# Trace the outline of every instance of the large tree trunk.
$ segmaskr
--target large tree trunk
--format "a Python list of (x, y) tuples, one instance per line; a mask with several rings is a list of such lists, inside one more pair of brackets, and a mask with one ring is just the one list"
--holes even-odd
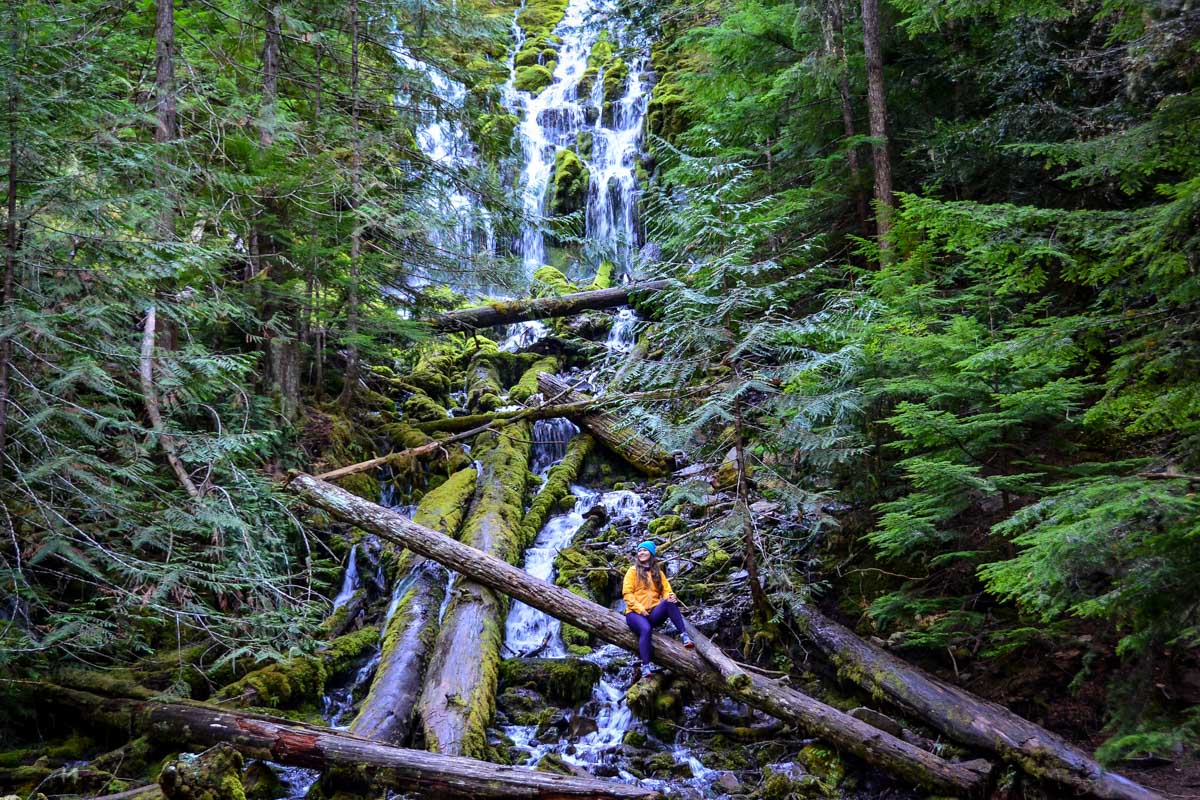
[(24, 682), (35, 702), (58, 706), (98, 724), (125, 732), (133, 730), (170, 745), (228, 743), (248, 757), (305, 767), (324, 769), (337, 766), (370, 770), (373, 784), (403, 791), (417, 791), (437, 797), (496, 798), (656, 798), (659, 794), (639, 787), (612, 782), (537, 772), (525, 769), (395, 747), (322, 727), (254, 713), (225, 711), (201, 704), (172, 703), (103, 697), (47, 684)]
[[(850, 71), (845, 46), (845, 0), (827, 0), (827, 8), (829, 27), (827, 37), (827, 46), (834, 58), (838, 72), (838, 82), (844, 134), (848, 140), (853, 140), (856, 134), (854, 125), (853, 102), (850, 84)], [(847, 151), (847, 163), (853, 188), (858, 225), (864, 236), (869, 236), (868, 219), (868, 205), (867, 196), (863, 189), (859, 159), (859, 148), (851, 145)]]
[(864, 33), (864, 53), (866, 61), (868, 82), (868, 104), (870, 133), (873, 139), (874, 181), (876, 208), (876, 226), (882, 254), (887, 251), (886, 238), (891, 226), (891, 214), (894, 203), (892, 192), (892, 177), (887, 126), (887, 111), (880, 26), (879, 0), (862, 0), (862, 13)]
[[(461, 579), (454, 583), (453, 596), (443, 616), (418, 708), (427, 748), (439, 753), (479, 757), (487, 753), (486, 728), (493, 715), (507, 603), (503, 595), (476, 582)], [(505, 565), (516, 560), (525, 547), (520, 528), (528, 472), (530, 425), (517, 421), (499, 432), (481, 434), (472, 453), (478, 458), (479, 473), (470, 515), (463, 529), (462, 546)], [(431, 554), (410, 546), (412, 551), (429, 558)], [(406, 519), (405, 523), (424, 531), (428, 530)], [(431, 531), (439, 540), (454, 541)], [(392, 536), (392, 541), (408, 545)]]
[[(8, 330), (12, 317), (18, 244), (17, 203), (17, 115), (18, 109), (17, 80), (10, 78), (7, 102), (9, 146), (6, 184), (5, 263), (2, 289), (0, 293), (0, 480), (6, 473), (5, 449), (10, 388), (10, 362), (12, 355), (12, 340)], [(17, 34), (15, 30), (11, 33), (10, 54), (11, 63), (16, 64), (19, 50)]]
[(831, 658), (841, 674), (868, 690), (874, 696), (883, 695), (957, 741), (995, 753), (1037, 777), (1067, 786), (1076, 792), (1108, 800), (1161, 800), (1159, 795), (1119, 775), (1109, 772), (1087, 755), (1057, 735), (999, 706), (943, 681), (903, 661), (864, 640), (805, 604), (792, 607), (808, 636)]
[[(375, 740), (404, 745), (411, 735), (414, 712), (436, 633), (439, 610), (445, 595), (446, 573), (439, 565), (420, 556), (413, 556), (407, 575), (397, 589), (397, 601), (384, 633), (380, 663), (376, 671), (368, 694), (350, 728), (352, 732)], [(472, 466), (458, 472), (422, 498), (414, 515), (413, 521), (448, 536), (456, 536), (465, 515), (465, 507), (475, 488), (477, 470)]]
[(347, 356), (342, 393), (339, 400), (343, 411), (349, 411), (357, 388), (359, 367), (358, 332), (359, 297), (361, 269), (361, 232), (358, 214), (361, 201), (361, 174), (362, 146), (360, 130), (359, 66), (359, 29), (358, 0), (350, 0), (349, 7), (351, 34), (351, 117), (352, 140), (351, 173), (351, 192), (352, 228), (350, 242), (350, 269), (347, 299), (347, 311), (346, 332), (348, 337)]
[[(936, 791), (962, 795), (981, 791), (990, 770), (986, 762), (952, 763), (911, 745), (782, 684), (760, 676), (737, 672), (728, 679), (694, 650), (685, 649), (675, 640), (655, 635), (655, 661), (712, 692), (725, 693), (788, 722), (902, 778)], [(565, 590), (534, 578), (511, 564), (416, 524), (395, 513), (305, 474), (293, 478), (291, 487), (334, 515), (443, 564), (483, 585), (505, 593), (611, 643), (637, 652), (637, 639), (618, 614)]]
[(469, 331), (516, 322), (574, 315), (583, 311), (611, 308), (630, 304), (630, 295), (658, 291), (667, 287), (670, 282), (662, 280), (628, 286), (582, 292), (555, 297), (506, 301), (495, 301), (489, 305), (443, 313), (430, 320), (435, 329), (444, 332)]
[[(653, 441), (641, 434), (632, 426), (622, 421), (614, 414), (602, 410), (568, 415), (578, 426), (586, 429), (614, 452), (640, 471), (649, 475), (662, 475), (669, 471), (672, 464), (671, 455)], [(590, 402), (592, 398), (584, 393), (571, 389), (569, 383), (553, 375), (542, 373), (538, 378), (538, 386), (544, 396), (557, 398), (571, 405)]]

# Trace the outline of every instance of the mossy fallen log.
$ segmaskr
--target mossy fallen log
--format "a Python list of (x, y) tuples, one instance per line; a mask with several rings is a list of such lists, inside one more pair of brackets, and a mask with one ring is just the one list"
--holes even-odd
[[(636, 427), (622, 420), (614, 414), (606, 411), (589, 410), (581, 413), (568, 415), (577, 425), (587, 430), (610, 449), (638, 470), (649, 475), (661, 475), (667, 473), (672, 465), (671, 455), (657, 444), (637, 431)], [(573, 404), (590, 402), (592, 397), (571, 388), (568, 382), (552, 374), (541, 373), (538, 378), (539, 388), (545, 397), (558, 397), (565, 402)]]
[[(729, 695), (827, 741), (914, 784), (957, 796), (981, 793), (990, 775), (990, 765), (981, 761), (954, 763), (918, 748), (820, 702), (785, 684), (753, 673), (748, 686), (734, 686), (704, 658), (672, 638), (654, 636), (654, 660), (692, 682), (695, 687)], [(532, 576), (501, 559), (416, 524), (410, 520), (334, 486), (300, 474), (289, 486), (333, 515), (413, 550), (469, 577), (473, 581), (502, 592), (618, 646), (636, 653), (638, 642), (621, 615)]]
[(472, 358), (467, 368), (466, 378), (467, 408), (474, 412), (491, 412), (504, 405), (503, 392), (498, 368), (487, 352), (480, 352)]
[(509, 395), (511, 401), (524, 404), (530, 397), (538, 392), (538, 375), (542, 372), (557, 373), (560, 368), (560, 360), (555, 356), (545, 356), (540, 358), (524, 371), (521, 377), (510, 390)]
[[(381, 659), (368, 693), (350, 727), (351, 732), (374, 740), (397, 744), (404, 744), (411, 735), (413, 716), (436, 633), (439, 612), (445, 593), (445, 574), (442, 568), (420, 556), (411, 559), (409, 573), (401, 585), (402, 593), (386, 627), (381, 648)], [(457, 535), (476, 482), (476, 469), (469, 467), (455, 473), (445, 483), (423, 496), (413, 517), (414, 521), (448, 536)]]
[(869, 691), (873, 695), (886, 697), (956, 741), (996, 754), (1037, 778), (1066, 786), (1078, 793), (1107, 800), (1161, 800), (1161, 796), (1120, 775), (1109, 771), (1063, 738), (997, 704), (985, 700), (909, 664), (867, 641), (805, 604), (794, 604), (792, 609), (806, 635), (834, 662), (840, 675)]
[[(418, 706), (426, 749), (445, 754), (481, 757), (487, 754), (486, 726), (493, 717), (507, 598), (477, 583), (465, 579), (457, 582), (445, 611)], [(478, 437), (473, 452), (477, 459), (479, 473), (469, 515), (463, 527), (462, 542), (505, 562), (513, 563), (524, 549), (520, 526), (529, 477), (530, 425), (522, 421), (509, 424), (503, 431), (486, 432)]]
[(280, 709), (296, 708), (309, 703), (315, 703), (324, 692), (327, 679), (345, 670), (358, 658), (378, 641), (378, 628), (367, 627), (333, 640), (327, 648), (311, 655), (295, 656), (251, 672), (234, 683), (223, 688), (215, 697), (230, 707), (241, 708), (253, 706)]
[(408, 792), (417, 792), (433, 797), (498, 798), (659, 798), (658, 793), (640, 787), (589, 778), (548, 775), (526, 769), (396, 747), (351, 734), (256, 713), (222, 709), (198, 703), (174, 703), (103, 697), (48, 684), (22, 681), (41, 705), (68, 709), (88, 722), (123, 732), (141, 732), (158, 741), (179, 746), (229, 744), (246, 757), (318, 769), (341, 767), (362, 771), (372, 785)]
[(640, 293), (650, 293), (662, 290), (669, 285), (669, 281), (661, 280), (628, 286), (581, 292), (560, 296), (504, 301), (494, 301), (487, 305), (443, 313), (429, 321), (440, 332), (469, 331), (523, 321), (569, 316), (583, 311), (611, 308), (630, 304), (631, 298)]
[(457, 433), (481, 427), (493, 422), (499, 422), (519, 417), (531, 421), (563, 417), (583, 412), (592, 407), (593, 402), (547, 405), (533, 408), (478, 414), (471, 414), (418, 424), (413, 427), (424, 433), (447, 432)]
[(555, 511), (562, 500), (571, 495), (571, 485), (576, 479), (585, 460), (595, 446), (593, 436), (581, 433), (572, 438), (568, 444), (566, 454), (559, 463), (552, 467), (547, 475), (545, 483), (530, 505), (522, 523), (522, 532), (526, 546), (530, 546), (546, 522)]

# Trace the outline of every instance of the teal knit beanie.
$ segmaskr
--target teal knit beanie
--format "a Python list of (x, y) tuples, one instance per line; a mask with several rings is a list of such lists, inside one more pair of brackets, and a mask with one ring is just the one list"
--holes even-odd
[(652, 555), (656, 557), (656, 546), (654, 542), (649, 540), (647, 540), (638, 544), (636, 549), (640, 549), (644, 548), (648, 550)]

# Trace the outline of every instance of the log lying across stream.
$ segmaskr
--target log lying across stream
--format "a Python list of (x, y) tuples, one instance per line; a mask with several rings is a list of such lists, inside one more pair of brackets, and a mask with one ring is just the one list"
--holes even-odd
[(517, 322), (574, 315), (584, 311), (611, 308), (630, 304), (631, 294), (655, 292), (667, 288), (669, 281), (661, 280), (621, 287), (588, 291), (552, 297), (493, 302), (487, 305), (448, 312), (434, 317), (430, 322), (438, 332), (469, 331)]
[(634, 786), (607, 781), (554, 774), (390, 746), (352, 734), (260, 714), (227, 711), (196, 703), (173, 703), (106, 697), (46, 684), (15, 682), (26, 687), (37, 702), (62, 707), (95, 723), (126, 732), (133, 730), (174, 746), (186, 743), (205, 745), (228, 743), (246, 756), (291, 765), (322, 769), (341, 767), (371, 769), (372, 783), (405, 791), (420, 791), (437, 797), (498, 798), (658, 798), (658, 793)]
[(1069, 787), (1081, 794), (1108, 800), (1162, 800), (1161, 796), (1120, 775), (1105, 770), (1098, 762), (1054, 733), (1004, 708), (941, 680), (879, 648), (804, 603), (792, 607), (807, 635), (826, 653), (842, 675), (876, 695), (881, 694), (959, 742), (994, 753), (1020, 766), (1028, 774)]
[[(788, 722), (910, 782), (939, 792), (966, 795), (983, 791), (991, 769), (987, 762), (952, 763), (907, 743), (782, 684), (759, 675), (740, 673), (729, 681), (697, 652), (682, 647), (676, 640), (655, 635), (655, 660), (712, 692), (728, 694)], [(619, 614), (534, 577), (502, 560), (416, 524), (398, 514), (310, 476), (298, 474), (289, 484), (293, 490), (338, 517), (438, 562), (498, 592), (502, 592), (614, 644), (636, 652), (638, 642)]]
[[(652, 440), (638, 432), (637, 428), (608, 411), (592, 410), (566, 414), (574, 423), (587, 430), (614, 452), (640, 471), (649, 475), (663, 475), (672, 467), (672, 456)], [(593, 398), (586, 394), (572, 388), (569, 382), (548, 373), (541, 373), (538, 377), (538, 388), (544, 397), (555, 397), (573, 407), (586, 408)]]

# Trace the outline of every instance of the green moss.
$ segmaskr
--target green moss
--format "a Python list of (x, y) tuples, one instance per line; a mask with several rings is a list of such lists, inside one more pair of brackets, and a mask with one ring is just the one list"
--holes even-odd
[(523, 373), (520, 379), (509, 391), (509, 399), (518, 403), (525, 403), (530, 397), (538, 392), (538, 375), (544, 372), (552, 374), (556, 373), (560, 367), (558, 358), (554, 356), (544, 356), (537, 361)]
[(460, 526), (465, 515), (476, 484), (477, 472), (473, 466), (458, 470), (447, 481), (426, 494), (421, 500), (413, 517), (414, 522), (447, 535), (453, 536)]
[(626, 745), (640, 748), (645, 746), (647, 742), (647, 738), (645, 734), (634, 730), (630, 730), (623, 736), (623, 743)]
[(506, 113), (482, 114), (475, 119), (478, 125), (478, 134), (477, 139), (483, 155), (487, 160), (496, 161), (511, 152), (513, 139), (519, 120), (515, 115)]
[(514, 87), (520, 91), (528, 92), (536, 96), (553, 82), (552, 71), (545, 66), (536, 64), (536, 65), (517, 67)]
[(581, 433), (569, 441), (566, 454), (560, 462), (551, 469), (541, 490), (533, 500), (522, 524), (522, 534), (524, 538), (525, 546), (529, 546), (562, 499), (570, 494), (570, 488), (580, 471), (582, 464), (594, 446), (594, 440), (590, 435)]
[(624, 60), (618, 57), (610, 63), (604, 73), (603, 81), (604, 93), (604, 103), (609, 104), (619, 101), (625, 95), (625, 89), (629, 74), (629, 69)]
[(477, 413), (493, 411), (504, 404), (498, 371), (486, 354), (479, 354), (472, 358), (467, 370), (467, 400), (470, 410)]
[(306, 703), (313, 703), (323, 694), (327, 679), (349, 667), (351, 663), (377, 642), (379, 633), (377, 628), (367, 627), (333, 640), (323, 651), (312, 655), (296, 656), (252, 672), (219, 691), (216, 698), (227, 701), (238, 707), (251, 706), (275, 709), (297, 708)]
[(827, 785), (836, 786), (845, 778), (846, 770), (844, 763), (833, 749), (823, 744), (810, 744), (803, 748), (797, 757), (807, 770), (823, 780)]
[(610, 288), (613, 282), (613, 277), (615, 266), (613, 262), (608, 260), (603, 260), (600, 265), (592, 282), (587, 288), (589, 290), (596, 290)]
[(599, 665), (576, 658), (554, 659), (519, 658), (503, 660), (500, 665), (500, 683), (507, 687), (521, 687), (532, 688), (551, 700), (564, 705), (574, 705), (590, 697), (594, 686), (599, 681), (601, 673)]
[(405, 401), (402, 408), (406, 419), (413, 422), (424, 422), (447, 418), (449, 416), (446, 409), (424, 393), (415, 393)]
[(554, 173), (549, 189), (548, 208), (554, 215), (564, 215), (583, 209), (586, 204), (590, 179), (590, 173), (587, 167), (575, 152), (566, 148), (561, 148), (556, 152)]
[(532, 283), (535, 296), (545, 296), (570, 294), (579, 291), (578, 287), (571, 283), (561, 271), (554, 267), (548, 265), (541, 267), (534, 272)]
[(655, 519), (650, 522), (648, 526), (648, 533), (651, 538), (661, 540), (667, 539), (678, 533), (683, 533), (686, 529), (686, 524), (680, 515), (667, 515)]
[(563, 18), (567, 7), (567, 0), (529, 0), (517, 16), (516, 21), (528, 38), (547, 38)]

